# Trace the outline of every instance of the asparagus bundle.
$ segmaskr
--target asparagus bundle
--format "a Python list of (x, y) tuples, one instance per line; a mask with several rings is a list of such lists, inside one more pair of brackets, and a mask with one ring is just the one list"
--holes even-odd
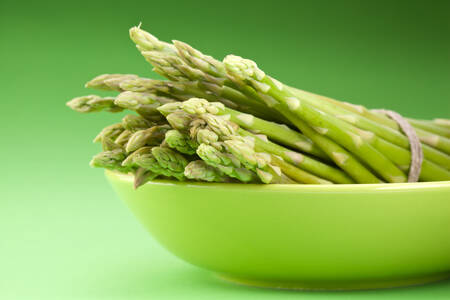
[(126, 110), (136, 112), (124, 116), (120, 122), (106, 127), (95, 137), (94, 142), (101, 142), (103, 151), (92, 158), (91, 165), (134, 175), (136, 188), (148, 181), (157, 178), (232, 183), (336, 184), (450, 180), (450, 119), (421, 120), (402, 118), (397, 114), (374, 110), (290, 87), (267, 75), (253, 61), (230, 54), (221, 62), (180, 41), (163, 42), (138, 27), (132, 27), (129, 36), (146, 60), (153, 66), (153, 70), (168, 80), (155, 80), (131, 74), (103, 74), (86, 83), (87, 88), (117, 92), (116, 97), (103, 97), (92, 95), (74, 98), (66, 104), (73, 110), (84, 113), (105, 111), (117, 114)]

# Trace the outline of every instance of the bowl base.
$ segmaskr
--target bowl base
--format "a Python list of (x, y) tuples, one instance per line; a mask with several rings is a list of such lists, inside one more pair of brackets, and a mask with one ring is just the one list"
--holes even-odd
[(236, 284), (254, 287), (275, 289), (298, 290), (305, 290), (316, 291), (325, 290), (330, 291), (353, 290), (381, 289), (421, 285), (450, 278), (450, 272), (444, 273), (435, 274), (419, 277), (399, 279), (395, 279), (358, 281), (354, 280), (344, 281), (276, 281), (241, 278), (223, 274), (216, 274), (222, 280)]

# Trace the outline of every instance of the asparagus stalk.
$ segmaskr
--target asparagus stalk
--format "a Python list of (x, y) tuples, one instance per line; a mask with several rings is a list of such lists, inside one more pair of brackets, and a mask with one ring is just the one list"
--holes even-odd
[(119, 112), (123, 111), (123, 108), (116, 105), (114, 102), (115, 99), (112, 97), (102, 97), (94, 95), (84, 96), (75, 98), (67, 102), (67, 106), (74, 110), (78, 112), (85, 113), (104, 111), (115, 112)]
[(207, 164), (201, 160), (197, 160), (189, 163), (186, 167), (184, 173), (185, 176), (190, 179), (211, 182), (230, 182), (231, 178), (226, 175), (217, 168), (211, 166)]
[[(280, 106), (286, 111), (295, 113), (296, 116), (302, 118), (315, 127), (316, 131), (331, 138), (345, 147), (355, 154), (369, 165), (381, 176), (390, 182), (403, 182), (406, 178), (402, 171), (391, 162), (391, 160), (397, 164), (400, 165), (410, 160), (410, 152), (376, 137), (374, 134), (359, 130), (351, 125), (321, 111), (317, 110), (307, 103), (297, 98), (290, 93), (288, 89), (284, 89), (283, 85), (267, 76), (260, 70), (256, 66), (253, 62), (234, 57), (230, 57), (230, 72), (236, 72), (237, 80), (246, 81), (261, 92), (268, 96), (275, 106)], [(421, 174), (422, 178), (436, 178), (434, 171), (444, 174), (449, 172), (429, 162), (425, 162), (423, 166)]]
[(114, 91), (123, 91), (120, 87), (120, 83), (126, 80), (129, 80), (139, 78), (137, 75), (131, 74), (103, 74), (94, 78), (85, 84), (86, 89), (87, 88), (91, 88), (99, 90)]
[(118, 123), (106, 127), (95, 137), (93, 141), (94, 143), (99, 142), (100, 142), (104, 139), (109, 139), (114, 140), (125, 130), (122, 124), (123, 123)]
[(198, 146), (198, 143), (190, 138), (188, 135), (184, 134), (177, 130), (170, 130), (166, 132), (164, 142), (165, 143), (171, 148), (175, 149), (179, 152), (185, 154), (192, 155), (196, 153), (196, 150)]
[[(320, 109), (330, 113), (330, 110), (337, 110), (347, 120), (353, 120), (353, 124), (362, 129), (372, 131), (381, 137), (395, 144), (408, 149), (409, 144), (405, 136), (399, 133), (400, 129), (397, 123), (382, 114), (367, 110), (364, 106), (354, 105), (346, 102), (342, 102), (329, 98), (289, 87), (284, 85), (293, 94), (304, 101), (318, 105)], [(450, 155), (450, 139), (414, 126), (417, 134), (422, 143), (435, 148)], [(429, 147), (424, 147), (424, 153), (425, 157), (432, 159), (436, 153), (432, 151)], [(441, 163), (438, 158), (435, 162), (439, 164)], [(346, 117), (350, 114), (352, 118)], [(391, 131), (396, 131), (396, 135)]]
[(441, 126), (445, 128), (450, 129), (450, 119), (440, 119), (438, 118), (433, 120), (433, 123), (439, 126)]
[(218, 149), (210, 145), (204, 144), (200, 144), (196, 151), (197, 155), (207, 164), (219, 170), (228, 176), (236, 179), (242, 182), (246, 183), (251, 182), (255, 182), (259, 181), (255, 173), (243, 167), (239, 160), (231, 154), (224, 151), (224, 149)]
[[(184, 172), (184, 168), (187, 164), (187, 160), (180, 155), (174, 154), (175, 152), (168, 154), (169, 153), (162, 154), (158, 151), (156, 152), (159, 156), (157, 160), (156, 156), (152, 153), (146, 153), (139, 155), (134, 158), (134, 163), (140, 167), (150, 171), (156, 174), (168, 177), (174, 177), (181, 181), (185, 179)], [(170, 162), (169, 164), (166, 160), (166, 157), (161, 157), (165, 155), (171, 155)], [(166, 148), (167, 151), (171, 149)]]
[(153, 123), (141, 116), (133, 115), (126, 115), (122, 120), (122, 126), (127, 130), (131, 132), (135, 132), (137, 131), (146, 129), (156, 125)]
[(409, 118), (408, 117), (408, 122), (415, 127), (438, 135), (443, 137), (450, 138), (450, 128), (441, 127), (441, 126), (422, 120), (417, 120)]
[(261, 93), (267, 96), (273, 107), (283, 112), (288, 111), (292, 113), (299, 119), (306, 121), (317, 133), (330, 137), (335, 141), (351, 151), (378, 173), (383, 178), (389, 182), (406, 182), (407, 178), (403, 172), (381, 153), (374, 148), (364, 140), (351, 132), (344, 131), (339, 125), (340, 120), (315, 109), (307, 103), (301, 101), (288, 91), (282, 85), (268, 77), (259, 69), (253, 61), (247, 60), (234, 56), (227, 56), (225, 60), (228, 72), (236, 82), (242, 82), (242, 86), (249, 84)]
[(132, 170), (128, 167), (123, 167), (121, 163), (125, 159), (126, 155), (123, 149), (119, 148), (112, 150), (108, 151), (104, 151), (94, 156), (89, 164), (93, 167), (104, 168), (112, 170), (116, 170), (120, 172), (126, 173)]
[[(322, 178), (329, 179), (327, 182), (344, 183), (354, 183), (354, 181), (343, 172), (335, 168), (307, 156), (283, 147), (269, 141), (267, 138), (255, 135), (239, 127), (231, 122), (226, 120), (222, 117), (206, 113), (200, 115), (200, 118), (202, 118), (214, 132), (224, 140), (238, 136), (246, 137), (246, 142), (250, 147), (258, 152), (263, 152), (278, 156), (290, 164), (294, 166), (298, 167), (299, 173), (305, 174), (305, 171), (312, 173), (306, 178), (299, 181), (303, 183), (326, 183)], [(187, 107), (192, 107), (190, 102)], [(192, 101), (190, 100), (182, 104)]]
[[(198, 68), (190, 66), (183, 61), (174, 49), (173, 45), (159, 41), (157, 38), (137, 27), (133, 27), (130, 31), (130, 37), (136, 44), (138, 49), (145, 58), (149, 62), (154, 66), (156, 71), (163, 76), (171, 80), (178, 81), (187, 81), (198, 80), (203, 81), (221, 86), (228, 84), (229, 88), (228, 91), (233, 88), (233, 83), (226, 78), (225, 74), (220, 78), (212, 76), (208, 73)], [(271, 120), (278, 120), (284, 122), (289, 122), (276, 112), (271, 115), (266, 114), (265, 106), (252, 98), (259, 96), (249, 89), (243, 97), (239, 91), (228, 92), (228, 96), (238, 95), (237, 97), (229, 100), (238, 104), (242, 111), (251, 108), (253, 113), (262, 112), (261, 116)]]
[[(397, 128), (393, 129), (392, 127), (378, 123), (371, 119), (378, 118), (367, 118), (367, 116), (374, 115), (362, 106), (353, 106), (349, 104), (339, 104), (337, 100), (324, 101), (325, 97), (313, 96), (309, 93), (303, 92), (299, 93), (296, 89), (294, 95), (301, 100), (317, 108), (322, 111), (332, 115), (353, 125), (361, 129), (370, 131), (387, 141), (392, 143), (405, 149), (410, 149), (409, 141), (406, 136), (401, 133)], [(416, 128), (419, 138), (423, 142), (422, 146), (425, 158), (440, 165), (446, 166), (447, 169), (450, 168), (450, 156), (447, 155), (427, 145), (431, 145), (439, 149), (444, 150), (448, 148), (446, 139)], [(290, 91), (294, 89), (285, 86), (284, 87)]]
[(129, 139), (126, 145), (125, 150), (129, 153), (134, 151), (146, 145), (160, 145), (163, 140), (167, 131), (170, 130), (170, 126), (166, 125), (158, 125), (147, 129), (136, 131)]
[(155, 178), (159, 175), (151, 171), (147, 170), (143, 168), (138, 168), (134, 173), (134, 182), (133, 186), (135, 190), (136, 189), (141, 186), (148, 181), (155, 179)]
[[(212, 103), (200, 98), (193, 98), (180, 104), (180, 108), (191, 114), (199, 114), (208, 113), (225, 116), (231, 121), (237, 124), (241, 127), (245, 128), (253, 132), (263, 134), (277, 142), (316, 156), (322, 159), (328, 160), (328, 156), (309, 139), (302, 134), (296, 131), (291, 129), (285, 125), (278, 124), (255, 117), (252, 115), (243, 113), (226, 107), (220, 103)], [(157, 110), (164, 111), (164, 105)]]

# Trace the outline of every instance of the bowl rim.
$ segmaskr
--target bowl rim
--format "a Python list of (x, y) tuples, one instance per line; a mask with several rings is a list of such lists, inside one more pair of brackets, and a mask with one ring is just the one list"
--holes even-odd
[[(218, 183), (187, 181), (181, 181), (166, 179), (155, 179), (144, 184), (140, 188), (151, 185), (162, 185), (204, 188), (211, 188), (224, 187), (237, 189), (236, 188), (272, 190), (295, 191), (316, 192), (335, 192), (358, 191), (369, 191), (412, 190), (420, 190), (448, 188), (450, 192), (450, 181), (414, 182), (416, 183), (388, 183), (366, 184), (325, 184), (321, 185), (317, 184), (254, 184), (232, 183)], [(133, 175), (110, 170), (105, 170), (105, 175), (108, 177), (112, 177), (122, 181), (133, 182)]]

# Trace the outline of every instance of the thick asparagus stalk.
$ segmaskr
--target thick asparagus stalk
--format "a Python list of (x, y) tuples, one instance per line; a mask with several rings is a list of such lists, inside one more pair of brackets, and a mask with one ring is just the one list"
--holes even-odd
[(129, 131), (133, 132), (146, 129), (156, 125), (153, 123), (141, 116), (133, 115), (126, 115), (122, 120), (122, 124), (125, 129)]

